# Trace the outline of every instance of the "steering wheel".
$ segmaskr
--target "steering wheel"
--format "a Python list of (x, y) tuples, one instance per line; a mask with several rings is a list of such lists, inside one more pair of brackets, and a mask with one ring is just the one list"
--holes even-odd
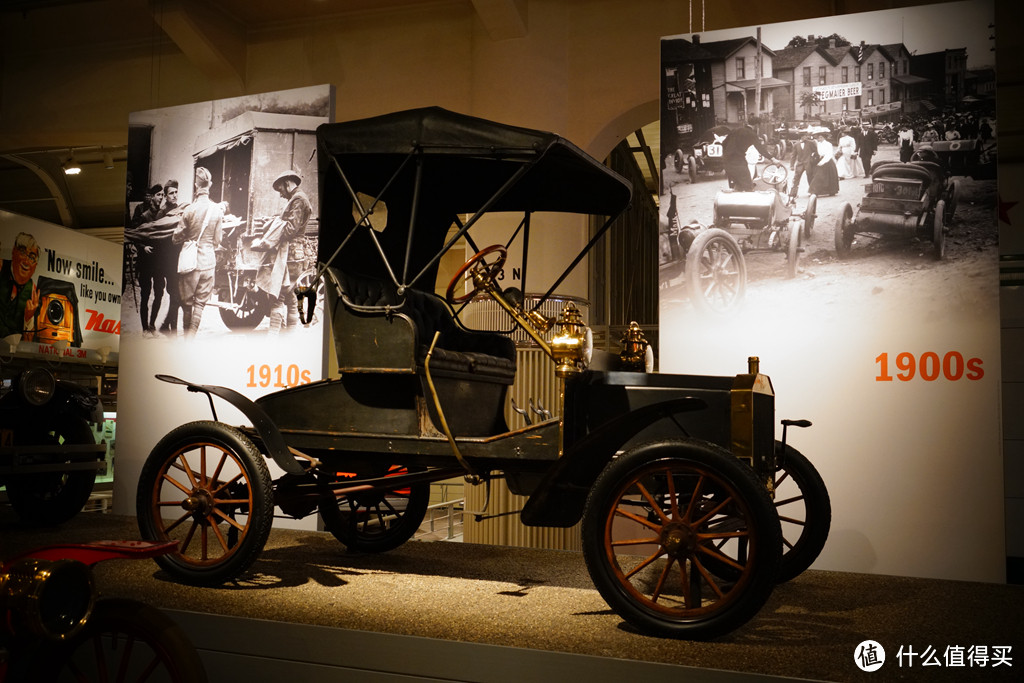
[(788, 170), (784, 165), (771, 163), (765, 166), (761, 175), (761, 179), (766, 183), (770, 185), (779, 185), (786, 182), (788, 175)]
[(473, 280), (473, 276), (478, 273), (488, 280), (494, 280), (503, 267), (507, 256), (507, 249), (499, 243), (480, 250), (462, 265), (453, 277), (446, 290), (446, 300), (452, 304), (461, 304), (470, 300), (480, 289), (475, 285), (465, 294), (456, 296), (455, 291), (464, 279)]

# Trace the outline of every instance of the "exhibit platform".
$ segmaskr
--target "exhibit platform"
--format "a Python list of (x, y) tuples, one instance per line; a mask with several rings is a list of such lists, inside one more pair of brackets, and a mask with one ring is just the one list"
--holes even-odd
[[(330, 534), (310, 531), (275, 530), (251, 572), (241, 581), (219, 588), (198, 588), (175, 583), (151, 561), (109, 561), (96, 567), (97, 584), (104, 595), (134, 597), (164, 609), (182, 624), (199, 649), (213, 681), (363, 681), (426, 680), (486, 682), (568, 680), (624, 680), (705, 682), (789, 680), (864, 681), (1017, 681), (1024, 664), (1024, 587), (811, 570), (778, 588), (758, 616), (742, 628), (714, 642), (691, 642), (648, 637), (635, 632), (608, 608), (591, 583), (581, 553), (414, 540), (384, 555), (349, 554)], [(139, 538), (134, 518), (85, 512), (58, 529), (29, 529), (15, 522), (8, 508), (0, 508), (0, 558), (43, 544)], [(956, 666), (943, 661), (943, 652), (994, 650), (998, 646), (1011, 646), (1009, 663)], [(854, 653), (864, 640), (874, 640), (886, 647), (887, 663), (874, 675), (860, 671)], [(938, 653), (939, 665), (923, 666), (921, 657), (898, 667), (897, 652), (901, 646), (921, 653), (930, 646)]]

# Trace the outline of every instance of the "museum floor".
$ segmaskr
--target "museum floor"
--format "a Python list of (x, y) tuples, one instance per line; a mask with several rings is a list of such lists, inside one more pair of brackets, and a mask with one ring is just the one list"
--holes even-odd
[[(405, 639), (402, 643), (471, 643), (545, 653), (569, 653), (607, 664), (593, 680), (608, 680), (631, 661), (695, 667), (713, 676), (690, 676), (683, 680), (738, 680), (737, 672), (745, 672), (744, 680), (758, 680), (758, 676), (837, 681), (857, 680), (986, 681), (1017, 680), (1024, 663), (1024, 587), (811, 570), (777, 589), (762, 612), (746, 626), (718, 641), (705, 643), (667, 640), (642, 636), (630, 630), (611, 612), (592, 586), (579, 553), (414, 540), (384, 555), (350, 555), (327, 533), (277, 529), (247, 579), (219, 589), (189, 587), (172, 582), (151, 561), (109, 562), (97, 566), (97, 581), (103, 595), (136, 597), (168, 610), (233, 618), (231, 629), (244, 641), (249, 623), (264, 652), (273, 650), (281, 622), (339, 629), (336, 633), (398, 634), (432, 641)], [(139, 537), (133, 518), (84, 512), (59, 529), (33, 530), (18, 525), (5, 507), (0, 506), (0, 558), (43, 544)], [(915, 666), (896, 668), (896, 651), (901, 644), (920, 652), (931, 645), (941, 658), (946, 648), (1011, 645), (1012, 666), (987, 667)], [(862, 672), (853, 663), (856, 645), (871, 638), (887, 648), (888, 665), (875, 675)], [(518, 675), (510, 666), (490, 664), (486, 674), (435, 676), (430, 680), (547, 680), (557, 676)], [(342, 680), (398, 680), (365, 675)], [(338, 637), (332, 650), (355, 645)], [(558, 679), (575, 677), (562, 670)]]

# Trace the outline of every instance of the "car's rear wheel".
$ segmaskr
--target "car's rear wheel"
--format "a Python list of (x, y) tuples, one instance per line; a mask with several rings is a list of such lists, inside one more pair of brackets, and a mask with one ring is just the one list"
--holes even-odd
[(791, 222), (788, 230), (787, 247), (786, 277), (789, 279), (795, 278), (799, 271), (799, 262), (801, 250), (801, 230), (799, 224)]
[(946, 225), (951, 224), (959, 201), (960, 193), (960, 181), (955, 178), (950, 180), (945, 199), (946, 202), (944, 214), (944, 221)]
[(816, 217), (817, 199), (816, 195), (812, 194), (808, 197), (808, 201), (803, 218), (803, 237), (808, 240), (812, 235)]
[[(722, 448), (696, 439), (646, 443), (616, 458), (599, 474), (588, 497), (582, 526), (584, 556), (592, 580), (606, 602), (634, 628), (649, 634), (696, 639), (715, 638), (737, 629), (757, 614), (772, 592), (781, 557), (782, 542), (779, 521), (768, 493), (751, 469)], [(712, 565), (726, 566), (736, 574), (725, 579), (716, 574)]]
[[(429, 483), (420, 483), (389, 489), (373, 490), (338, 496), (326, 490), (319, 507), (324, 527), (350, 550), (377, 553), (391, 550), (401, 545), (413, 536), (423, 521), (429, 501), (430, 487)], [(402, 475), (420, 470), (399, 466), (382, 465), (368, 468), (359, 468), (357, 472), (338, 474), (341, 480), (351, 479), (354, 485), (360, 479)]]
[(273, 519), (272, 481), (264, 458), (250, 440), (236, 428), (218, 422), (200, 421), (183, 425), (173, 430), (157, 443), (144, 464), (139, 480), (137, 496), (137, 516), (143, 539), (153, 541), (179, 541), (175, 552), (155, 558), (159, 565), (178, 579), (196, 585), (214, 585), (235, 579), (247, 570), (258, 557), (269, 535)]
[(687, 252), (685, 277), (691, 301), (698, 310), (711, 314), (726, 314), (737, 310), (741, 304), (745, 293), (746, 277), (745, 261), (741, 250), (733, 237), (720, 228), (711, 228), (700, 233), (694, 240)]
[(850, 255), (854, 238), (853, 217), (853, 211), (850, 204), (844, 203), (840, 208), (834, 229), (834, 238), (836, 251), (839, 258), (845, 258)]
[(696, 160), (693, 156), (689, 156), (687, 160), (686, 165), (687, 170), (688, 178), (691, 184), (696, 183), (698, 178)]
[(831, 506), (828, 492), (823, 480), (811, 462), (801, 453), (787, 444), (783, 452), (780, 448), (782, 443), (777, 443), (778, 456), (778, 466), (775, 477), (775, 490), (774, 505), (780, 520), (782, 533), (783, 553), (777, 581), (781, 583), (793, 579), (811, 566), (823, 549), (830, 530), (831, 520)]
[(944, 218), (946, 210), (945, 200), (939, 200), (934, 208), (932, 239), (934, 248), (933, 255), (936, 260), (943, 260), (945, 257), (945, 229)]

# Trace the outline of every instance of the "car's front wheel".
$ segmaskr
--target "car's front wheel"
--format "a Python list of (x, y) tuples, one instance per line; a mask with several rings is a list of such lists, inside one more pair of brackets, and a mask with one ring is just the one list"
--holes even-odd
[(687, 252), (685, 276), (690, 297), (695, 307), (702, 312), (713, 314), (727, 314), (739, 309), (745, 293), (746, 279), (745, 261), (740, 247), (729, 233), (719, 228), (710, 228), (697, 235)]
[(180, 580), (196, 585), (216, 585), (237, 578), (256, 560), (268, 537), (273, 519), (272, 481), (263, 456), (242, 432), (226, 424), (210, 421), (199, 421), (183, 425), (173, 430), (157, 443), (145, 462), (139, 479), (137, 495), (137, 513), (140, 530), (145, 540), (162, 542), (171, 540), (179, 542), (177, 551), (155, 558), (159, 565)]
[[(614, 459), (599, 475), (588, 497), (582, 526), (584, 556), (592, 580), (606, 602), (633, 627), (648, 634), (695, 639), (712, 639), (739, 628), (756, 615), (772, 593), (780, 563), (782, 544), (779, 521), (765, 486), (755, 477), (753, 470), (723, 449), (706, 442), (690, 439), (643, 444)], [(725, 566), (729, 572), (716, 571)]]

